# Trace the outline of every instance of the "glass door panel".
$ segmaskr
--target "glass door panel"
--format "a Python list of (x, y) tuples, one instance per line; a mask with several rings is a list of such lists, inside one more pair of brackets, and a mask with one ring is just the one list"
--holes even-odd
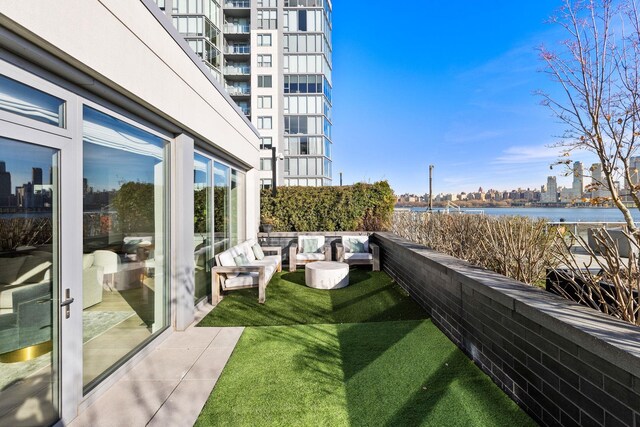
[(83, 382), (85, 393), (92, 388), (168, 325), (169, 302), (168, 283), (165, 274), (165, 258), (168, 190), (166, 185), (168, 150), (166, 141), (124, 121), (85, 106), (83, 112), (83, 166), (84, 170), (83, 193), (83, 252), (82, 263), (83, 309)]
[(58, 279), (59, 264), (57, 235), (58, 231), (58, 150), (0, 137), (0, 425), (24, 426), (53, 424), (59, 417), (59, 386), (58, 363), (59, 358)]
[(198, 301), (209, 295), (211, 288), (211, 266), (213, 254), (212, 251), (212, 222), (211, 218), (212, 206), (212, 189), (211, 185), (212, 161), (204, 156), (196, 153), (194, 157), (194, 249), (195, 275), (195, 300)]
[(227, 166), (214, 161), (214, 174), (213, 178), (214, 190), (214, 253), (217, 254), (231, 247), (230, 237), (230, 199), (230, 175), (231, 169)]

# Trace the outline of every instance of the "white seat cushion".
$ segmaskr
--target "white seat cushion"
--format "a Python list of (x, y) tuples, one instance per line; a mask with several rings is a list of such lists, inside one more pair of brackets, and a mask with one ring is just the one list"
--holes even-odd
[(299, 261), (320, 261), (325, 260), (325, 255), (322, 253), (298, 253), (295, 258)]
[(281, 256), (279, 255), (268, 255), (270, 256), (265, 256), (265, 258), (261, 261), (268, 261), (272, 264), (277, 266), (277, 265), (281, 263)]
[[(231, 250), (227, 250), (219, 254), (217, 258), (220, 265), (226, 267), (235, 267), (236, 265), (233, 255)], [(227, 273), (226, 275), (227, 279), (229, 279), (237, 277), (239, 275), (236, 273)]]
[(225, 288), (233, 288), (237, 287), (258, 285), (259, 276), (257, 272), (252, 272), (250, 273), (241, 273), (236, 276), (232, 278), (227, 278), (224, 283), (225, 283)]
[(373, 260), (373, 255), (369, 253), (345, 253), (344, 257), (346, 261), (347, 260), (351, 259), (352, 260)]

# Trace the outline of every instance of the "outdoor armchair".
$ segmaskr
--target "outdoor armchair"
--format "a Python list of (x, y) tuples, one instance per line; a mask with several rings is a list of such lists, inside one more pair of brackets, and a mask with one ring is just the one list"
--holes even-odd
[(369, 236), (342, 236), (340, 242), (336, 243), (336, 260), (339, 262), (344, 262), (350, 265), (372, 265), (372, 271), (380, 271), (380, 258), (378, 245), (369, 242)]
[(296, 265), (304, 265), (310, 262), (319, 261), (331, 261), (331, 253), (330, 246), (325, 243), (325, 236), (298, 236), (298, 240), (289, 246), (289, 255), (290, 271), (292, 272), (296, 271)]

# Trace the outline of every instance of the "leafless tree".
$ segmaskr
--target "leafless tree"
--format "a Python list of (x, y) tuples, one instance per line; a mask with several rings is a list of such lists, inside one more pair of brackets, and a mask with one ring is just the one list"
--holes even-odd
[(612, 0), (563, 0), (563, 6), (550, 21), (563, 29), (567, 37), (557, 50), (550, 50), (545, 47), (540, 47), (540, 55), (546, 66), (545, 70), (561, 89), (560, 95), (539, 91), (543, 101), (567, 127), (559, 146), (563, 148), (565, 157), (578, 150), (586, 150), (596, 154), (602, 166), (602, 181), (595, 184), (611, 193), (611, 202), (622, 212), (629, 231), (636, 239), (640, 239), (640, 233), (616, 185), (616, 181), (624, 182), (636, 207), (640, 208), (638, 172), (632, 168), (630, 161), (637, 151), (637, 143), (640, 132), (640, 19), (635, 0), (616, 2)]

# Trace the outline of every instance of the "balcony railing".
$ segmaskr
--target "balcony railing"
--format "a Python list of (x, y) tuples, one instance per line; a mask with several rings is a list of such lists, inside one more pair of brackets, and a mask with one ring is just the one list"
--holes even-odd
[(249, 75), (250, 73), (250, 67), (248, 66), (244, 66), (236, 67), (232, 66), (228, 66), (226, 67), (225, 67), (224, 71), (226, 75)]
[(224, 46), (224, 52), (227, 54), (249, 54), (250, 52), (250, 46), (248, 45), (234, 45), (230, 44)]
[(224, 27), (224, 32), (228, 34), (248, 34), (250, 31), (250, 25), (229, 24), (225, 24)]
[(250, 0), (226, 0), (224, 4), (224, 7), (229, 8), (250, 8)]
[(226, 88), (229, 94), (233, 96), (239, 96), (250, 95), (250, 89), (251, 88), (247, 87), (227, 86)]

